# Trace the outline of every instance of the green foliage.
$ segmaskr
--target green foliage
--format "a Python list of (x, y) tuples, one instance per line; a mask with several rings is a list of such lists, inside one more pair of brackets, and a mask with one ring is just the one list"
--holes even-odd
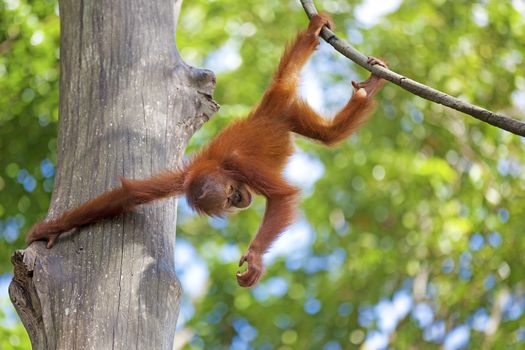
[[(203, 296), (191, 299), (196, 311), (182, 326), (194, 334), (186, 349), (236, 348), (333, 349), (357, 347), (381, 329), (393, 348), (440, 348), (445, 335), (467, 326), (471, 348), (521, 348), (525, 337), (524, 318), (523, 221), (525, 214), (524, 140), (451, 110), (417, 98), (395, 86), (388, 84), (378, 96), (378, 109), (358, 134), (333, 150), (300, 139), (298, 145), (323, 166), (322, 178), (304, 191), (300, 221), (310, 240), (297, 243), (305, 254), (279, 255), (272, 260), (260, 287), (250, 290), (238, 288), (235, 281), (236, 261), (221, 256), (224, 246), (237, 247), (239, 256), (257, 229), (265, 206), (262, 200), (226, 223), (182, 215), (177, 236), (191, 242), (210, 272)], [(406, 1), (373, 25), (358, 18), (358, 1), (316, 1), (335, 17), (336, 31), (364, 53), (384, 57), (395, 71), (485, 107), (518, 117), (524, 115), (525, 85), (525, 13), (520, 1)], [(54, 1), (0, 1), (0, 230), (0, 271), (11, 270), (8, 258), (13, 249), (23, 247), (23, 234), (29, 225), (45, 214), (51, 185), (46, 159), (54, 162), (57, 113), (58, 25)], [(287, 40), (308, 22), (298, 1), (194, 1), (184, 2), (176, 41), (184, 58), (197, 66), (220, 67), (215, 98), (222, 106), (221, 111), (194, 136), (189, 152), (199, 148), (231, 119), (246, 113), (262, 94)], [(367, 74), (324, 45), (309, 65), (329, 110), (337, 110), (350, 94), (350, 80), (363, 78)], [(402, 300), (409, 300), (410, 312), (399, 317), (387, 333), (384, 322)], [(0, 326), (1, 342), (20, 332)], [(421, 316), (433, 316), (427, 325)]]
[[(0, 349), (25, 350), (31, 348), (28, 336), (25, 330), (13, 315), (14, 310), (11, 310), (10, 302), (7, 298), (3, 297), (0, 300)], [(10, 317), (6, 314), (4, 310), (9, 310), (12, 314)]]
[(45, 177), (41, 170), (41, 164), (43, 160), (55, 161), (55, 143), (58, 112), (58, 60), (59, 30), (54, 1), (17, 1), (0, 1), (0, 84), (1, 88), (0, 101), (0, 197), (0, 228), (3, 234), (0, 240), (0, 274), (10, 270), (9, 258), (14, 247), (22, 247), (24, 235), (19, 232), (25, 232), (29, 225), (44, 214), (47, 208), (53, 180)]

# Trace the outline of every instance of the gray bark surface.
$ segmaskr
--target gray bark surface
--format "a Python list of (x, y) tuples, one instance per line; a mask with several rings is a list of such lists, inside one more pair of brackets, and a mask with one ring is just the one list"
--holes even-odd
[[(211, 98), (215, 82), (213, 72), (190, 67), (183, 62), (175, 46), (174, 34), (181, 0), (114, 0), (108, 1), (60, 0), (61, 37), (60, 68), (60, 112), (57, 173), (48, 217), (53, 217), (119, 185), (119, 177), (144, 178), (166, 169), (175, 168), (181, 159), (188, 139), (219, 107)], [(181, 293), (180, 284), (175, 274), (174, 251), (176, 220), (176, 199), (171, 199), (140, 207), (131, 213), (63, 235), (52, 249), (46, 249), (43, 242), (36, 242), (26, 249), (14, 254), (15, 275), (10, 286), (10, 297), (30, 336), (34, 349), (172, 349)]]

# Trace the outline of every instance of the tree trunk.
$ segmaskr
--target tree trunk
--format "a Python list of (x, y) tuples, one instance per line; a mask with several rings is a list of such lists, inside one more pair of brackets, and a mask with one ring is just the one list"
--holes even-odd
[[(60, 112), (57, 171), (49, 216), (53, 217), (119, 185), (119, 177), (143, 178), (177, 165), (189, 138), (218, 108), (211, 96), (215, 83), (213, 72), (190, 67), (183, 62), (176, 48), (174, 36), (181, 0), (110, 0), (104, 1), (60, 0), (61, 36), (60, 69)], [(172, 199), (144, 206), (131, 213), (63, 235), (54, 248), (47, 250), (41, 241), (13, 255), (15, 274), (9, 290), (11, 299), (29, 334), (34, 349), (171, 349), (178, 315), (181, 289), (174, 267), (174, 249), (176, 218), (176, 200)]]

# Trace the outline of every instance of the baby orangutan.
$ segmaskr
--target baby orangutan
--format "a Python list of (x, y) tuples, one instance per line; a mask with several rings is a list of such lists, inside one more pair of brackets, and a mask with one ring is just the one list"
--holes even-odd
[[(246, 287), (254, 286), (263, 272), (262, 256), (274, 241), (293, 220), (298, 190), (287, 182), (281, 175), (286, 162), (293, 151), (291, 131), (330, 146), (334, 145), (346, 138), (361, 125), (372, 106), (372, 96), (384, 85), (384, 80), (374, 75), (362, 83), (352, 82), (354, 94), (344, 108), (330, 121), (325, 120), (296, 94), (300, 71), (319, 43), (319, 35), (323, 26), (332, 27), (330, 16), (320, 14), (312, 17), (307, 29), (299, 33), (291, 44), (287, 46), (271, 83), (259, 103), (246, 118), (234, 121), (212, 140), (210, 144), (177, 170), (165, 172), (151, 178), (139, 180), (121, 179), (122, 186), (106, 193), (74, 209), (67, 211), (58, 218), (38, 223), (28, 233), (27, 241), (47, 240), (47, 247), (51, 248), (61, 233), (130, 211), (137, 206), (157, 199), (185, 194), (190, 206), (200, 213), (212, 216), (219, 216), (238, 208), (246, 208), (251, 204), (252, 194), (264, 195), (267, 201), (263, 221), (247, 252), (241, 257), (239, 267), (248, 262), (246, 272), (236, 274), (239, 285)], [(386, 67), (382, 61), (370, 57), (368, 63)]]

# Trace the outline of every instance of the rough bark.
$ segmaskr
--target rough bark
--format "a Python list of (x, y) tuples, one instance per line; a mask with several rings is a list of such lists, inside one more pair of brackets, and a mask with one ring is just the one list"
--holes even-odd
[[(48, 217), (53, 217), (120, 184), (117, 177), (143, 178), (167, 168), (174, 168), (181, 159), (188, 138), (219, 108), (211, 97), (215, 82), (213, 72), (190, 67), (183, 62), (175, 46), (174, 35), (181, 0), (114, 0), (108, 1), (60, 0), (61, 48), (60, 112), (57, 173)], [(48, 251), (40, 241), (14, 254), (15, 275), (9, 289), (11, 298), (29, 334), (34, 349), (171, 349), (178, 315), (181, 289), (174, 267), (174, 249), (176, 218), (176, 200), (172, 199), (141, 207), (134, 212), (63, 235), (55, 247)]]

